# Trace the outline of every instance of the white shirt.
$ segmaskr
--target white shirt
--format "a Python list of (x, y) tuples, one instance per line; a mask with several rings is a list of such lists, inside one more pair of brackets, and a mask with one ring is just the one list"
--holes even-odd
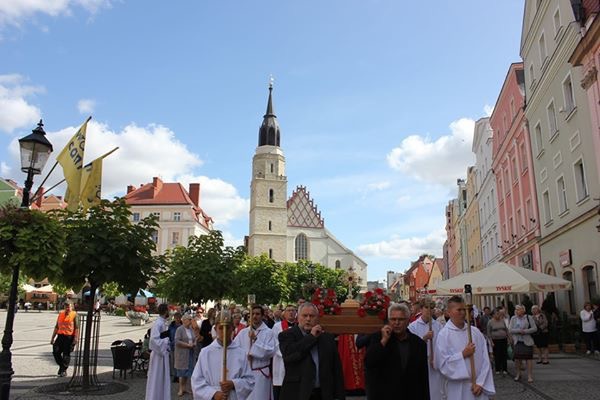
[(593, 311), (588, 311), (584, 309), (580, 311), (580, 317), (582, 321), (582, 331), (587, 333), (592, 332), (596, 332), (597, 330), (596, 322), (594, 318), (593, 317)]

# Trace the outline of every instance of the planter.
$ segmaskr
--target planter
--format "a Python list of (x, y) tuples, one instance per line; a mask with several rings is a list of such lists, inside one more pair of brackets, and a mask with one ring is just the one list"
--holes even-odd
[(571, 343), (567, 344), (563, 344), (563, 351), (566, 353), (576, 353), (576, 348), (575, 344)]
[(560, 351), (559, 345), (557, 344), (549, 344), (548, 349), (549, 353), (559, 353)]
[(131, 321), (132, 326), (141, 326), (146, 324), (146, 320), (141, 318), (130, 318), (130, 323)]

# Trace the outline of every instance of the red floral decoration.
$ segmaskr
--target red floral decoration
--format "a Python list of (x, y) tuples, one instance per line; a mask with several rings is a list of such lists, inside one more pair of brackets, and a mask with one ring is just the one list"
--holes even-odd
[(331, 315), (337, 315), (341, 314), (341, 308), (337, 300), (336, 294), (333, 289), (323, 289), (317, 288), (313, 294), (311, 302), (318, 308), (320, 317), (321, 316), (326, 314)]
[(147, 312), (147, 310), (145, 306), (134, 306), (133, 309), (134, 312)]
[(368, 291), (364, 294), (364, 298), (360, 304), (359, 308), (357, 312), (360, 317), (364, 317), (368, 314), (369, 315), (376, 315), (379, 319), (385, 320), (390, 302), (390, 299), (384, 292), (381, 288), (378, 288), (373, 291)]

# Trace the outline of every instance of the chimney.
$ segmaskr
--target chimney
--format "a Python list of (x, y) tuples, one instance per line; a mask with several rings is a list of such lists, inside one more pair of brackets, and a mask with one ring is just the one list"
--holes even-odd
[(135, 190), (136, 189), (134, 185), (128, 185), (127, 188), (127, 194), (128, 194)]
[(35, 196), (37, 196), (37, 198), (35, 202), (36, 205), (41, 209), (43, 201), (44, 195), (43, 197), (44, 192), (44, 188), (42, 187), (40, 187), (36, 193)]
[(189, 186), (189, 195), (192, 201), (196, 207), (200, 207), (200, 184), (198, 183), (190, 183)]
[(153, 181), (154, 195), (156, 195), (162, 188), (163, 184), (162, 180), (158, 177), (153, 177)]

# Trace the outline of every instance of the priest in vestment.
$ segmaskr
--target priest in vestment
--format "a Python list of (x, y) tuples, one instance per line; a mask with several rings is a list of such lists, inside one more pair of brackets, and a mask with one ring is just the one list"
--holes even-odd
[(145, 398), (147, 400), (165, 400), (171, 398), (171, 384), (169, 354), (170, 350), (170, 342), (168, 325), (169, 312), (167, 304), (160, 304), (158, 308), (159, 316), (151, 328), (149, 342), (149, 350), (151, 350), (149, 364)]
[[(476, 328), (472, 326), (472, 343), (468, 343), (468, 336), (466, 319), (466, 305), (460, 296), (453, 296), (448, 301), (448, 312), (450, 319), (439, 333), (436, 344), (434, 362), (445, 380), (442, 384), (446, 400), (486, 400), (495, 395), (495, 389), (486, 341), (482, 333)], [(474, 356), (475, 364), (476, 382), (473, 386), (471, 379), (471, 368), (469, 356)]]
[(250, 400), (271, 400), (273, 397), (273, 391), (272, 378), (270, 364), (273, 357), (276, 351), (276, 341), (272, 330), (263, 322), (264, 310), (262, 306), (258, 305), (254, 305), (251, 310), (250, 325), (239, 332), (234, 339), (234, 343), (238, 344), (244, 351), (247, 355), (255, 382), (252, 392), (248, 398)]
[[(432, 305), (430, 301), (423, 300), (421, 303), (421, 315), (408, 326), (409, 331), (418, 336), (426, 342), (428, 359), (429, 382), (430, 400), (442, 400), (442, 377), (439, 372), (435, 367), (435, 346), (437, 338), (442, 326), (435, 318), (431, 320), (432, 325), (430, 331), (429, 322), (432, 316)], [(432, 356), (432, 349), (433, 351), (433, 359)]]
[[(248, 363), (247, 353), (236, 343), (230, 343), (233, 331), (233, 324), (228, 312), (224, 310), (215, 322), (218, 337), (207, 347), (202, 349), (192, 375), (191, 382), (194, 400), (247, 400), (254, 386), (254, 379)], [(223, 368), (224, 338), (227, 349), (227, 358), (226, 363), (227, 377), (223, 379)]]
[(338, 336), (338, 352), (341, 358), (344, 381), (344, 388), (350, 392), (363, 391), (365, 388), (365, 380), (364, 361), (366, 353), (365, 348), (358, 348), (355, 341), (355, 335), (351, 334), (342, 334)]

